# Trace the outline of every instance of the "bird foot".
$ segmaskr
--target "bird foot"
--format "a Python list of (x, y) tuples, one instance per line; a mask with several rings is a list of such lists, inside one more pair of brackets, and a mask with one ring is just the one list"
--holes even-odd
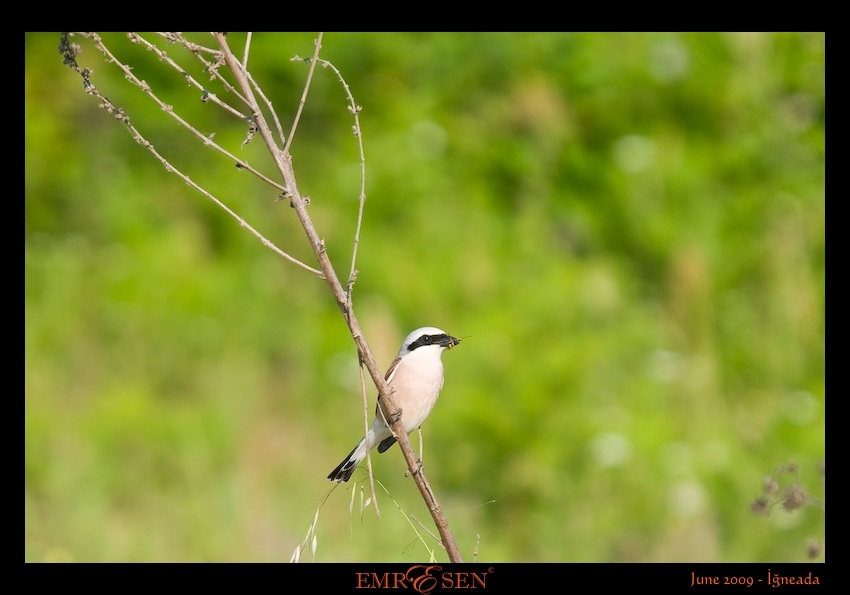
[(416, 469), (411, 472), (409, 469), (405, 472), (405, 477), (418, 474), (422, 471), (424, 467), (420, 458), (416, 463)]

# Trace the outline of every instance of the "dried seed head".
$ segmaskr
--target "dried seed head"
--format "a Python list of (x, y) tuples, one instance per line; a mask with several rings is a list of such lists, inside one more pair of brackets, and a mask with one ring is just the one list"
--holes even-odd
[(818, 539), (813, 538), (808, 540), (807, 545), (807, 554), (809, 558), (817, 558), (822, 554), (823, 550), (823, 545)]
[(799, 484), (792, 484), (788, 489), (784, 499), (783, 500), (783, 507), (787, 510), (796, 510), (805, 504), (806, 498), (805, 490)]
[(758, 497), (751, 505), (751, 509), (753, 513), (766, 515), (769, 511), (769, 507), (767, 499), (763, 497)]
[(777, 481), (771, 476), (766, 476), (763, 481), (763, 492), (767, 495), (772, 495), (779, 491), (779, 485)]

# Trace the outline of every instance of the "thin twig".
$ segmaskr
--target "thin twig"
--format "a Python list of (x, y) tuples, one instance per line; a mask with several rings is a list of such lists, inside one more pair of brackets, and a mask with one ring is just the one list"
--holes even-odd
[[(204, 68), (223, 84), (227, 90), (246, 105), (248, 105), (247, 101), (230, 82), (220, 75), (218, 69), (221, 64), (221, 51), (206, 48), (188, 40), (182, 34), (174, 33), (161, 33), (169, 42), (178, 43), (192, 53), (204, 64)], [(249, 32), (243, 63), (246, 73), (255, 89), (261, 96), (266, 104), (268, 109), (275, 121), (282, 145), (285, 140), (281, 124), (273, 107), (270, 100), (265, 96), (259, 86), (247, 70), (247, 63), (248, 47), (253, 35)], [(203, 89), (204, 100), (210, 99), (235, 115), (248, 122), (252, 122), (251, 118), (245, 116), (227, 104), (221, 101), (217, 96), (201, 86), (192, 79), (193, 84)], [(211, 54), (216, 58), (216, 62), (211, 62), (199, 54), (201, 51)], [(153, 46), (152, 50), (157, 51), (157, 47)], [(180, 72), (188, 77), (187, 73)]]
[[(283, 148), (284, 153), (289, 152), (300, 118), (306, 104), (306, 98), (310, 87), (316, 64), (318, 60), (318, 55), (321, 48), (323, 33), (320, 32), (314, 43), (315, 46), (313, 58), (310, 60), (310, 64), (304, 89), (293, 122), (287, 141)], [(297, 55), (291, 60), (302, 60)]]
[[(170, 55), (166, 53), (138, 33), (130, 32), (127, 36), (132, 43), (140, 44), (150, 51), (156, 53), (160, 60), (166, 63), (182, 75), (188, 83), (202, 92), (202, 101), (206, 102), (211, 101), (236, 117), (244, 121), (250, 119), (236, 109), (220, 99), (217, 95), (209, 92), (206, 87), (202, 84), (172, 59)], [(190, 42), (181, 35), (177, 35), (161, 33), (170, 43), (178, 43), (196, 55), (198, 51), (196, 44)], [(204, 60), (205, 65), (212, 66), (208, 61)], [(235, 92), (234, 97), (241, 98)]]
[(246, 71), (246, 75), (255, 90), (263, 100), (267, 107), (274, 121), (280, 140), (281, 146), (286, 145), (286, 140), (281, 123), (279, 120), (277, 113), (271, 102), (266, 96), (260, 87), (255, 81), (250, 73)]
[(365, 156), (359, 116), (362, 106), (358, 105), (353, 96), (350, 87), (336, 66), (324, 59), (319, 61), (323, 67), (329, 68), (336, 74), (346, 93), (349, 103), (348, 109), (353, 115), (354, 119), (353, 134), (357, 137), (360, 160), (360, 189), (358, 214), (353, 243), (351, 264), (347, 286), (347, 292), (350, 296), (353, 290), (353, 286), (357, 275), (356, 262), (366, 198), (366, 177)]
[[(226, 90), (243, 103), (247, 105), (248, 103), (244, 96), (224, 77), (218, 71), (223, 64), (223, 58), (220, 50), (216, 50), (202, 46), (185, 38), (181, 33), (164, 33), (160, 35), (164, 35), (169, 41), (180, 43), (198, 59), (204, 66), (204, 70), (210, 73), (211, 79), (219, 81)], [(211, 55), (215, 60), (213, 63), (200, 54), (203, 52)]]
[[(96, 48), (104, 54), (109, 62), (114, 64), (124, 72), (126, 80), (137, 86), (149, 97), (168, 115), (173, 118), (202, 141), (206, 145), (212, 147), (236, 163), (239, 168), (250, 172), (263, 181), (282, 192), (286, 191), (285, 187), (267, 177), (245, 161), (237, 157), (212, 140), (209, 135), (205, 135), (194, 127), (175, 112), (172, 106), (162, 101), (152, 90), (149, 84), (145, 81), (137, 78), (130, 67), (119, 61), (103, 43), (101, 37), (95, 34), (87, 34), (95, 44)], [(149, 45), (162, 59), (182, 72), (188, 79), (194, 80), (157, 48)], [(240, 118), (251, 120), (240, 114)]]
[[(363, 409), (364, 431), (364, 437), (368, 432), (371, 421), (369, 416), (370, 406), (366, 389), (365, 379), (362, 362), (359, 368), (360, 386)], [(367, 455), (366, 459), (367, 463), (368, 476), (370, 481), (370, 488), (375, 508), (376, 515), (379, 519), (381, 515), (375, 485), (375, 481), (372, 464), (371, 452), (367, 450)]]
[(245, 47), (242, 62), (242, 66), (247, 72), (248, 59), (249, 55), (249, 51), (252, 39), (252, 32), (247, 32)]
[[(91, 82), (89, 69), (80, 69), (73, 59), (72, 55), (68, 54), (65, 59), (69, 66), (82, 75), (86, 92), (95, 96), (100, 100), (100, 107), (112, 114), (127, 127), (136, 142), (147, 149), (156, 159), (162, 163), (166, 170), (173, 173), (183, 180), (186, 184), (198, 191), (235, 219), (267, 247), (287, 260), (321, 277), (325, 276), (322, 272), (298, 260), (279, 248), (264, 236), (243, 218), (232, 210), (225, 204), (173, 165), (162, 155), (155, 148), (130, 121), (123, 109), (117, 107), (96, 88)], [(92, 36), (92, 34), (82, 34), (89, 37), (102, 46), (99, 36)], [(70, 48), (71, 44), (65, 40), (64, 44)], [(115, 64), (121, 64), (117, 60)]]
[(437, 536), (428, 528), (424, 524), (411, 514), (410, 519), (414, 521), (418, 525), (430, 536), (442, 547), (442, 543), (438, 536)]

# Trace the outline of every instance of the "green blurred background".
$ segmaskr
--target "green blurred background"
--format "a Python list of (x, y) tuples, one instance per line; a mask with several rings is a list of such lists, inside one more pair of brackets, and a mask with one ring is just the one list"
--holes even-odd
[[(407, 332), (432, 324), (467, 339), (444, 357), (447, 385), (424, 430), (427, 474), (466, 561), (822, 561), (824, 532), (824, 33), (739, 34), (328, 33), (321, 55), (340, 69), (361, 107), (368, 196), (358, 255), (354, 307), (380, 366), (387, 367)], [(79, 75), (61, 63), (58, 33), (26, 35), (25, 400), (25, 559), (31, 561), (287, 561), (317, 514), (315, 561), (426, 561), (435, 542), (405, 514), (436, 532), (397, 448), (373, 459), (381, 489), (377, 520), (362, 482), (333, 486), (325, 477), (361, 436), (363, 424), (356, 351), (325, 283), (272, 253), (215, 205), (169, 173), (84, 91)], [(295, 213), (269, 188), (184, 132), (85, 40), (76, 36), (93, 82), (163, 154), (284, 250), (315, 265)], [(318, 68), (292, 150), (300, 191), (313, 199), (309, 210), (343, 281), (348, 276), (359, 195), (359, 156), (344, 92), (332, 70)], [(241, 158), (273, 174), (259, 138), (244, 147), (245, 125), (201, 97), (181, 76), (122, 34), (103, 35), (112, 51), (182, 116)], [(255, 34), (249, 67), (289, 129), (308, 68), (291, 57), (312, 55), (315, 34)], [(209, 81), (191, 55), (148, 34), (199, 81)], [(805, 504), (786, 511), (782, 498), (804, 488)], [(758, 497), (767, 497), (768, 515), (751, 510)], [(240, 55), (246, 35), (233, 33), (229, 41)], [(209, 89), (233, 102), (215, 82)]]

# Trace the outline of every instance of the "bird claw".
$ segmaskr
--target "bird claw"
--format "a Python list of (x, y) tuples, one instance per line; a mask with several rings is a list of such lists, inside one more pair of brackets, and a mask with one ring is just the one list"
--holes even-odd
[(418, 474), (422, 471), (424, 467), (422, 462), (420, 458), (416, 463), (416, 468), (412, 473), (409, 469), (405, 471), (405, 477)]

